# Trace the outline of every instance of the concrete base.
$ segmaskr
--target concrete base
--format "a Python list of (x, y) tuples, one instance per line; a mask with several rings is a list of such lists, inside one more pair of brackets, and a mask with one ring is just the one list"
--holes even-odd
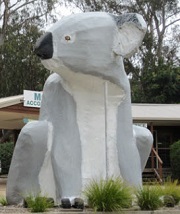
[[(150, 211), (132, 210), (124, 210), (117, 212), (96, 212), (96, 214), (121, 214), (119, 213), (126, 214), (180, 214), (180, 207), (177, 207), (177, 208), (156, 210), (154, 211)], [(44, 214), (94, 214), (95, 212), (87, 209), (83, 210), (83, 211), (75, 209), (70, 209), (52, 208), (54, 209), (50, 209), (46, 212), (41, 213)], [(29, 209), (17, 207), (12, 206), (2, 207), (0, 205), (0, 213), (16, 214), (23, 213), (31, 213)], [(40, 213), (39, 213), (37, 214), (42, 214)], [(34, 214), (36, 214), (35, 212)]]

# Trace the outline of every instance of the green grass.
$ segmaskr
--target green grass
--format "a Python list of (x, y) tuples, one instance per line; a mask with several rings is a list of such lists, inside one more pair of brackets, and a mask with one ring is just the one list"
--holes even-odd
[(49, 208), (53, 207), (53, 203), (49, 201), (47, 197), (43, 196), (40, 195), (42, 194), (38, 194), (37, 196), (30, 195), (25, 198), (26, 204), (27, 202), (27, 207), (30, 208), (31, 212), (44, 212)]
[(155, 210), (163, 206), (162, 200), (160, 198), (162, 195), (162, 188), (161, 190), (160, 186), (144, 186), (143, 188), (139, 189), (136, 193), (137, 200), (137, 204), (140, 208), (142, 210)]
[(5, 197), (1, 197), (0, 195), (0, 204), (3, 206), (7, 206), (8, 205), (7, 201)]
[(180, 186), (178, 184), (178, 180), (173, 181), (169, 180), (170, 181), (165, 182), (163, 186), (162, 187), (163, 196), (164, 195), (172, 196), (174, 198), (175, 204), (176, 206), (180, 201)]
[(101, 179), (100, 181), (94, 180), (92, 180), (85, 190), (84, 193), (88, 200), (88, 205), (96, 211), (106, 211), (104, 212), (121, 210), (123, 208), (127, 208), (131, 206), (132, 202), (132, 193), (130, 189), (130, 188), (125, 185), (124, 184), (120, 178), (110, 178), (106, 180)]

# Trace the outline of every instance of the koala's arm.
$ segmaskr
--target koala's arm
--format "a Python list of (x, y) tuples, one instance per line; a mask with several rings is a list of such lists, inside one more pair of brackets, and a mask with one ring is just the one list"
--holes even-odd
[(150, 131), (146, 128), (138, 126), (133, 125), (133, 130), (135, 141), (139, 152), (141, 163), (141, 165), (142, 173), (144, 169), (150, 154), (153, 143), (153, 137)]

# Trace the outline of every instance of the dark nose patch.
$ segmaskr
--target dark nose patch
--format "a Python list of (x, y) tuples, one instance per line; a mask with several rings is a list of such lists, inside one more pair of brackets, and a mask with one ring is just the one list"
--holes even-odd
[(34, 50), (35, 54), (42, 59), (48, 59), (52, 58), (53, 54), (53, 39), (52, 34), (51, 32), (47, 32), (39, 38), (36, 43)]

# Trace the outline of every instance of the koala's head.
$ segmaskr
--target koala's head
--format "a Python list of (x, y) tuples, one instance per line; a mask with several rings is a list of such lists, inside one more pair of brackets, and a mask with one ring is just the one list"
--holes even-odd
[(42, 60), (45, 67), (56, 72), (59, 72), (63, 69), (67, 69), (84, 73), (95, 73), (99, 71), (106, 71), (111, 68), (112, 64), (116, 63), (117, 56), (128, 57), (134, 53), (141, 43), (146, 31), (146, 25), (142, 17), (138, 14), (125, 14), (120, 16), (116, 16), (103, 12), (90, 12), (88, 13), (82, 13), (69, 16), (62, 19), (53, 25), (37, 42), (35, 48), (35, 52)]

